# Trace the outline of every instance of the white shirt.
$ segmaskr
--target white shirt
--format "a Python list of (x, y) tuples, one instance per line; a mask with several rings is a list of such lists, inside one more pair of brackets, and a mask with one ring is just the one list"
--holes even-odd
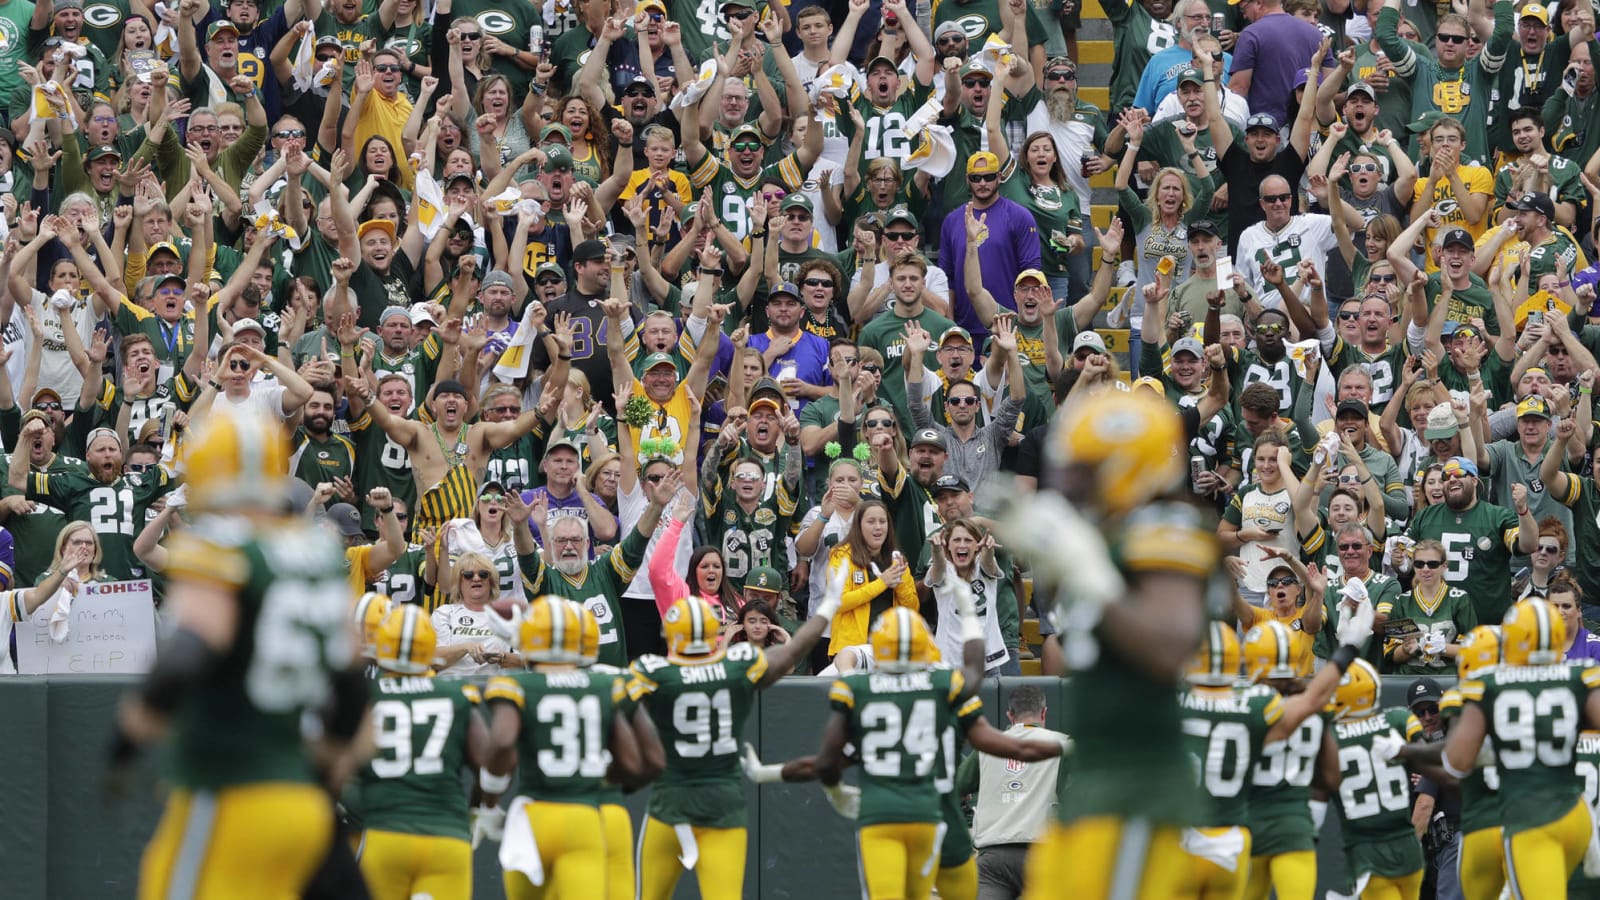
[(1265, 221), (1250, 226), (1240, 236), (1234, 261), (1235, 268), (1258, 297), (1264, 308), (1281, 308), (1282, 300), (1276, 289), (1268, 289), (1262, 277), (1257, 253), (1263, 250), (1284, 269), (1284, 276), (1292, 287), (1298, 277), (1297, 266), (1302, 259), (1309, 259), (1314, 263), (1319, 274), (1325, 273), (1328, 256), (1338, 245), (1331, 227), (1331, 217), (1321, 214), (1300, 214), (1294, 216), (1278, 231), (1269, 230)]
[[(936, 267), (930, 267), (925, 274), (925, 290), (943, 299), (947, 305), (951, 303), (950, 287), (948, 277), (943, 270)], [(872, 266), (874, 274), (873, 289), (889, 282), (888, 265)], [(891, 294), (868, 319), (868, 321), (889, 310), (895, 302)], [(850, 292), (860, 285), (862, 268), (858, 267), (851, 280)]]
[[(48, 295), (34, 289), (30, 301), (41, 322), (43, 342), (38, 388), (52, 388), (59, 393), (64, 407), (69, 410), (74, 409), (83, 383), (82, 375), (72, 361), (66, 349), (62, 329), (63, 321), (71, 321), (84, 347), (88, 347), (93, 340), (95, 319), (87, 303), (78, 300), (65, 317), (53, 306)], [(29, 404), (32, 398), (18, 398), (20, 404)], [(20, 378), (12, 383), (20, 387)]]
[(499, 600), (527, 600), (514, 539), (511, 529), (519, 526), (507, 520), (503, 522), (501, 542), (497, 545), (488, 545), (473, 519), (455, 519), (446, 524), (446, 549), (452, 562), (465, 553), (477, 553), (490, 559), (494, 565), (498, 582)]
[[(492, 610), (474, 611), (459, 603), (440, 605), (433, 613), (431, 619), (437, 634), (437, 647), (441, 650), (451, 646), (467, 643), (480, 643), (485, 651), (505, 653), (510, 651), (510, 645), (497, 635), (489, 623), (489, 617), (498, 615)], [(469, 652), (455, 663), (438, 671), (437, 675), (460, 677), (500, 671), (500, 666), (475, 662)]]
[[(1250, 111), (1246, 98), (1222, 87), (1221, 103), (1223, 115), (1228, 122), (1241, 131), (1245, 130)], [(1152, 124), (1182, 117), (1184, 112), (1176, 91), (1172, 91), (1159, 103), (1152, 120)]]
[[(994, 671), (1010, 660), (1010, 653), (1000, 629), (996, 605), (999, 601), (1001, 577), (992, 577), (977, 566), (969, 583), (976, 609), (984, 627), (985, 671)], [(937, 584), (926, 582), (933, 591), (939, 617), (935, 640), (943, 660), (960, 660), (963, 652), (960, 617), (956, 609), (955, 586), (960, 576), (954, 571), (954, 566), (946, 563), (944, 580)]]
[(237, 401), (231, 399), (224, 393), (217, 396), (214, 402), (215, 406), (226, 408), (234, 412), (245, 412), (283, 419), (287, 419), (288, 415), (283, 406), (283, 399), (286, 389), (281, 383), (252, 382), (249, 394), (241, 400)]
[[(634, 599), (654, 600), (654, 596), (649, 577), (649, 565), (671, 519), (670, 512), (663, 512), (647, 544), (643, 561), (622, 595)], [(637, 480), (632, 491), (625, 490), (620, 484), (618, 488), (619, 526), (618, 543), (635, 528), (648, 506), (648, 501), (641, 482)], [(693, 552), (693, 520), (681, 529), (677, 546), (674, 550), (673, 565), (675, 571), (681, 574), (686, 572)]]

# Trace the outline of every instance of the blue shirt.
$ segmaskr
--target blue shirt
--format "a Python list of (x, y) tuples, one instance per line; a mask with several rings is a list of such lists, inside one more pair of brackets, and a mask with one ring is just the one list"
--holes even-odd
[[(828, 341), (818, 336), (801, 330), (795, 343), (785, 355), (775, 359), (767, 374), (782, 381), (781, 373), (788, 369), (793, 369), (793, 377), (808, 384), (823, 386), (831, 384), (831, 377), (827, 369), (830, 346)], [(770, 331), (751, 335), (747, 345), (763, 353), (771, 346), (772, 336)], [(805, 398), (796, 398), (798, 404), (795, 408), (796, 415), (810, 401)]]
[[(1152, 56), (1142, 75), (1133, 103), (1152, 115), (1165, 97), (1176, 90), (1178, 75), (1185, 69), (1193, 66), (1193, 51), (1180, 46), (1173, 46), (1162, 50)], [(1232, 55), (1224, 51), (1222, 80), (1226, 81), (1231, 70)]]
[[(978, 251), (983, 285), (999, 306), (1012, 311), (1016, 309), (1013, 288), (1016, 275), (1024, 269), (1041, 267), (1041, 245), (1036, 220), (1028, 210), (1011, 200), (1000, 197), (988, 209), (977, 212), (988, 228), (989, 236)], [(975, 312), (966, 291), (962, 266), (965, 262), (966, 236), (965, 215), (969, 203), (949, 212), (941, 227), (940, 264), (950, 283), (953, 320), (971, 333), (975, 347), (981, 347), (989, 333)]]

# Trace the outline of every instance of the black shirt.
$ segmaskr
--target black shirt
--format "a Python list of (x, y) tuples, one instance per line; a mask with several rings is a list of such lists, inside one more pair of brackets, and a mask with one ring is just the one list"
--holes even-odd
[(1286, 147), (1268, 163), (1257, 163), (1251, 160), (1247, 147), (1239, 140), (1235, 140), (1221, 159), (1214, 177), (1218, 177), (1228, 185), (1228, 248), (1230, 255), (1235, 253), (1240, 235), (1249, 227), (1264, 220), (1265, 214), (1260, 205), (1260, 183), (1270, 176), (1279, 175), (1286, 179), (1291, 188), (1293, 212), (1300, 213), (1299, 188), (1305, 169), (1305, 160), (1291, 147)]

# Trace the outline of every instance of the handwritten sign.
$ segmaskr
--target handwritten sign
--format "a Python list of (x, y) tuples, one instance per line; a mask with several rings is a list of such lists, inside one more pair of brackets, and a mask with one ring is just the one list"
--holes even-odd
[(58, 606), (53, 600), (45, 603), (27, 620), (16, 625), (18, 668), (21, 674), (140, 674), (148, 672), (154, 662), (156, 645), (153, 595), (149, 579), (84, 585), (71, 604), (66, 638), (59, 643), (50, 636), (50, 621)]

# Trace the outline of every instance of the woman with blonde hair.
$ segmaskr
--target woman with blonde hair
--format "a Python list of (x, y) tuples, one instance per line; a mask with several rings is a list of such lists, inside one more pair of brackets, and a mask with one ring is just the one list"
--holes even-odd
[(58, 618), (64, 640), (72, 598), (76, 596), (82, 584), (98, 580), (101, 555), (99, 541), (88, 522), (72, 522), (58, 535), (52, 565), (43, 573), (34, 587), (0, 592), (0, 639), (6, 643), (0, 649), (0, 675), (16, 673), (9, 649), (12, 626), (21, 619), (33, 616), (48, 602), (56, 606), (51, 612), (50, 627), (52, 637), (56, 635)]
[(432, 622), (438, 637), (435, 663), (438, 675), (461, 677), (496, 671), (502, 668), (521, 668), (521, 660), (492, 626), (490, 619), (499, 614), (488, 607), (498, 596), (497, 575), (494, 562), (482, 552), (469, 551), (459, 555), (444, 568), (442, 586), (447, 600), (432, 613)]

